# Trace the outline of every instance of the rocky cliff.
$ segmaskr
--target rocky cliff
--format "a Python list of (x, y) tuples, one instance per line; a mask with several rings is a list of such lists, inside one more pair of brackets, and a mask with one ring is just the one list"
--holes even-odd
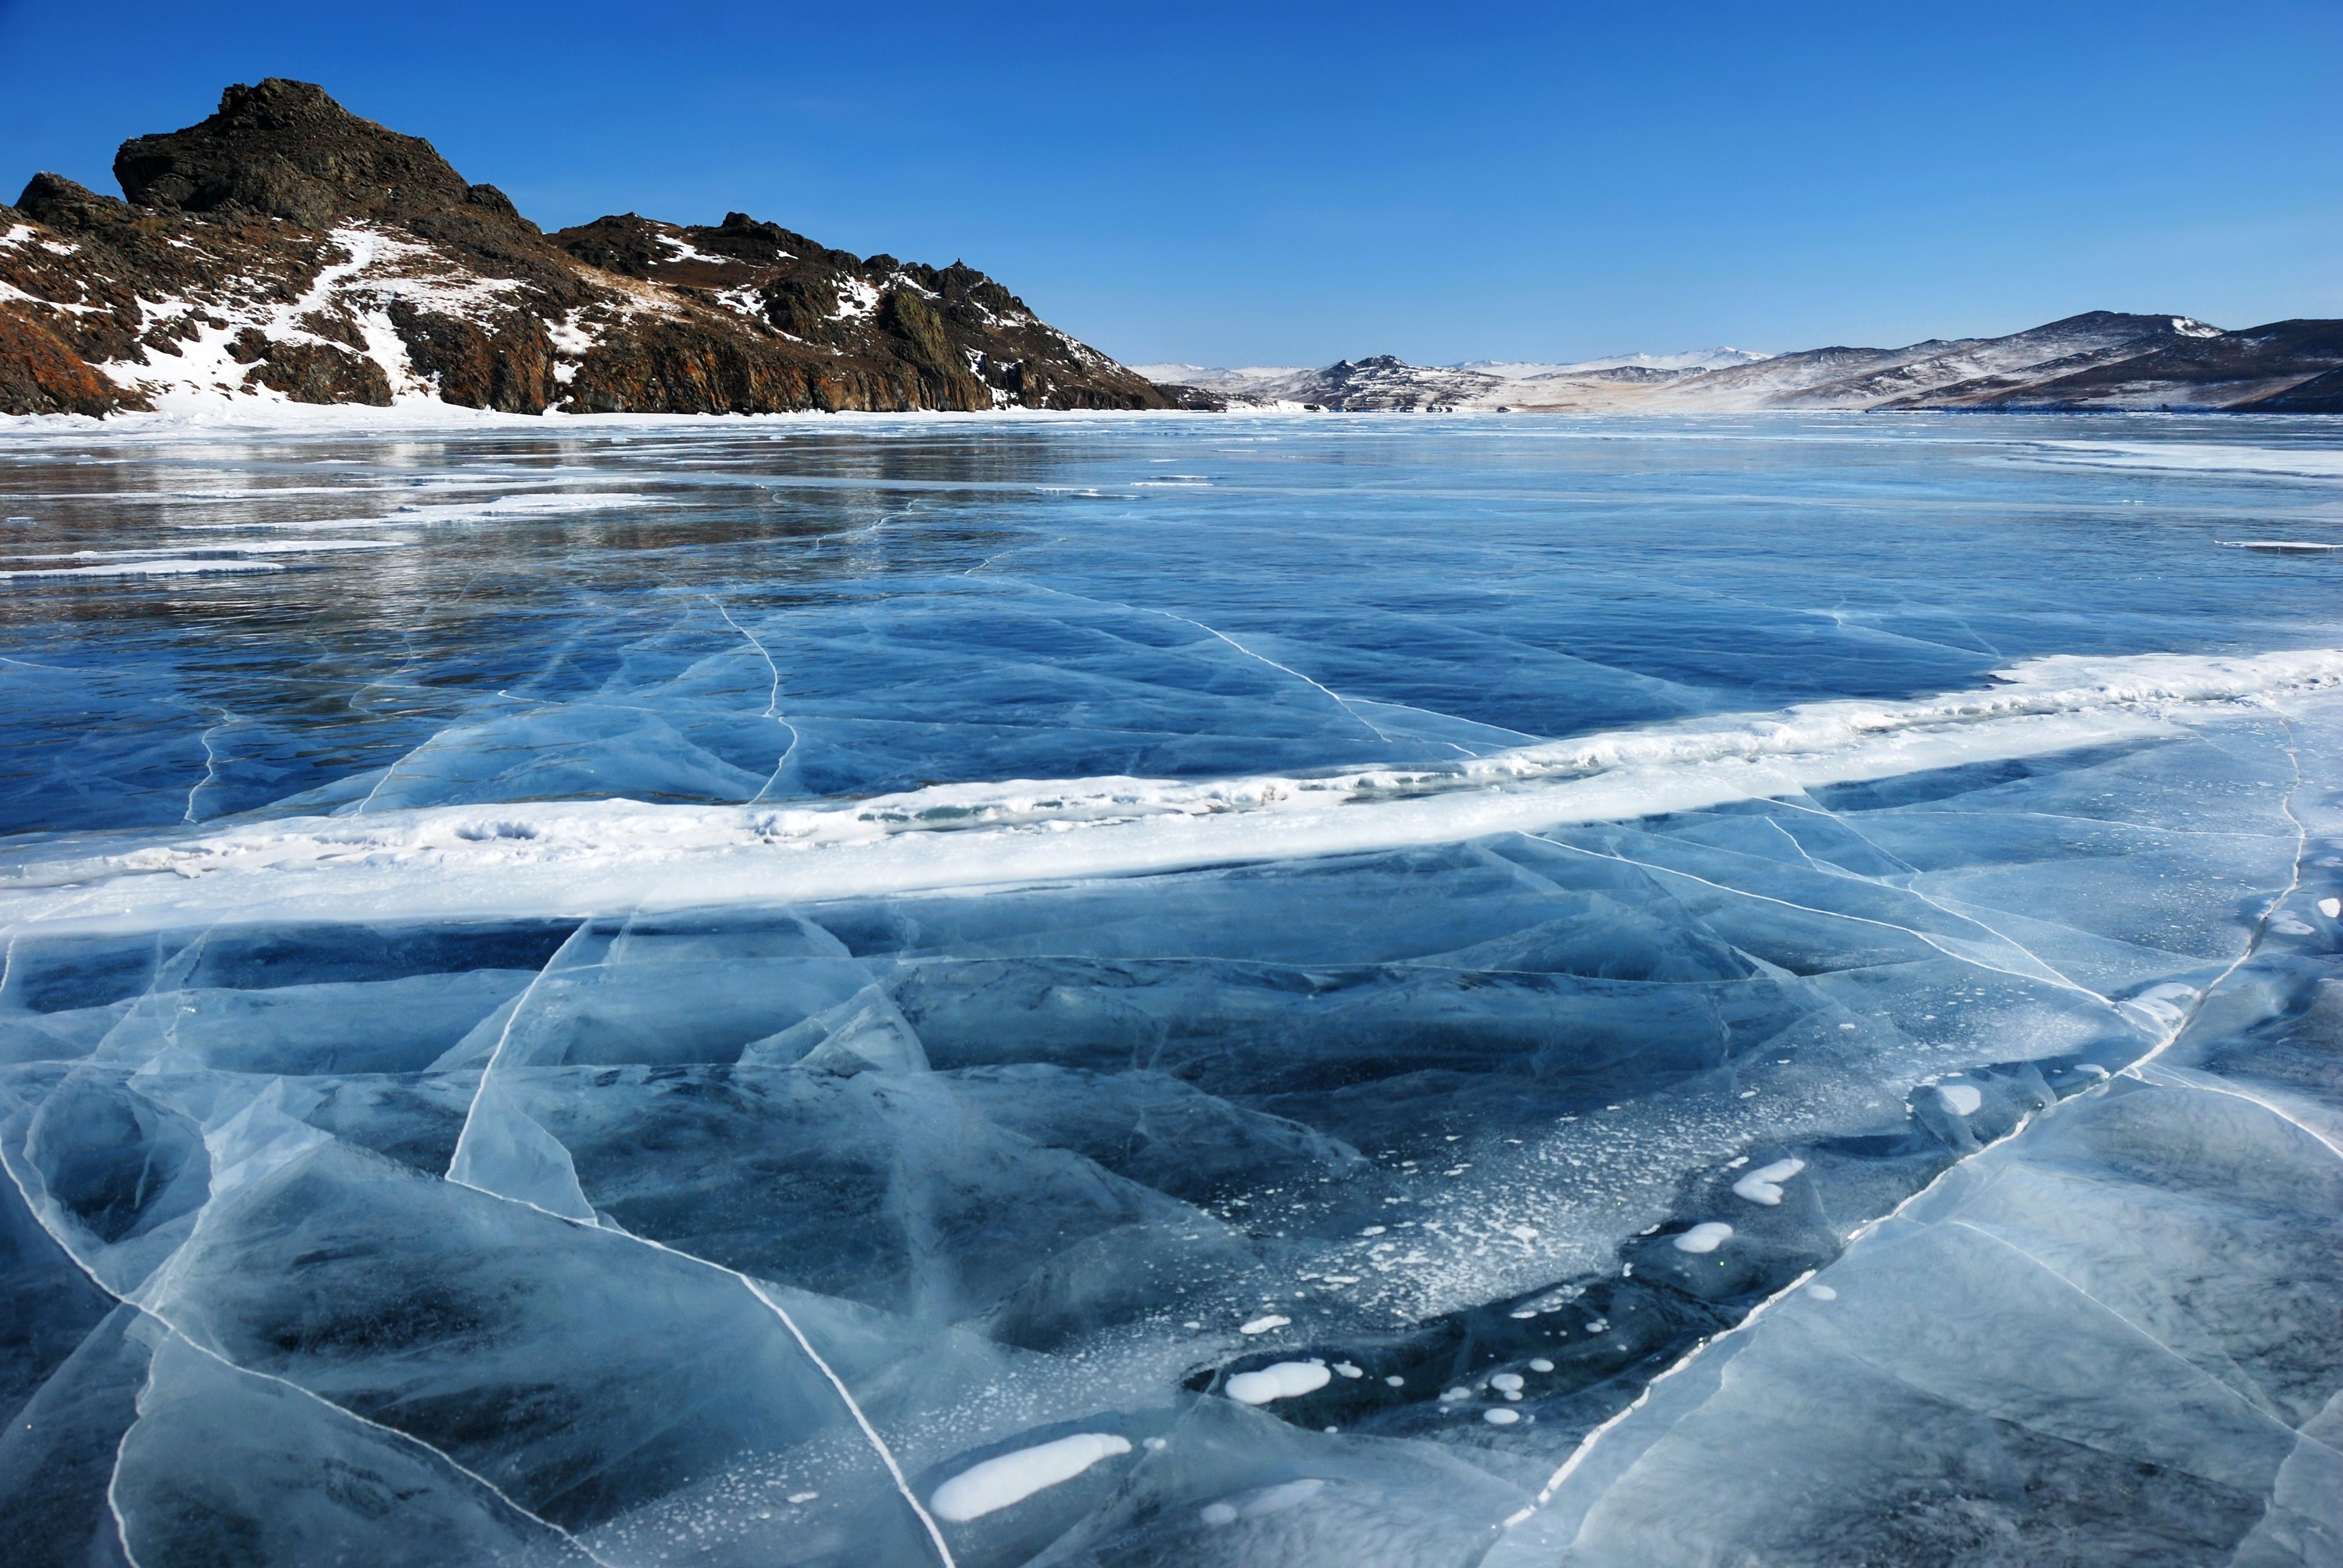
[(492, 186), (468, 183), (426, 142), (350, 115), (317, 85), (275, 78), (227, 89), (217, 113), (196, 126), (126, 141), (114, 162), (122, 200), (42, 173), (0, 215), (0, 411), (102, 413), (226, 397), (381, 405), (414, 397), (518, 413), (1165, 407), (1214, 399), (1157, 386), (1039, 319), (1016, 296), (976, 269), (859, 257), (738, 212), (705, 227), (619, 216), (548, 236)]

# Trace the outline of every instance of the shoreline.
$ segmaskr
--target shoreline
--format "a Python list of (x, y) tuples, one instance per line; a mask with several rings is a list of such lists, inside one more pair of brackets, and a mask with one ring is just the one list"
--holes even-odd
[(1628, 423), (1827, 418), (1851, 420), (2006, 417), (2148, 420), (2268, 417), (2301, 428), (2343, 427), (2343, 415), (2277, 411), (2264, 414), (2217, 407), (2102, 408), (1951, 408), (1900, 409), (1803, 408), (1644, 410), (1551, 410), (1511, 408), (1360, 409), (1263, 406), (1208, 409), (1048, 409), (1009, 407), (983, 410), (799, 410), (761, 413), (509, 413), (418, 399), (385, 407), (358, 403), (323, 405), (251, 401), (235, 404), (216, 400), (207, 404), (106, 414), (0, 414), (0, 437), (66, 433), (150, 435), (247, 430), (262, 434), (347, 435), (467, 432), (479, 430), (551, 431), (827, 426), (833, 421), (970, 426), (1316, 418)]

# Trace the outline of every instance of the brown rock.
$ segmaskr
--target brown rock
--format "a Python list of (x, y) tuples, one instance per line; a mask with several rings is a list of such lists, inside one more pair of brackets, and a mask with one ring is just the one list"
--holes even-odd
[[(800, 409), (981, 409), (1004, 402), (1054, 407), (1168, 407), (1172, 397), (1042, 323), (1008, 289), (960, 262), (941, 270), (881, 255), (863, 259), (736, 211), (717, 226), (677, 226), (628, 213), (546, 237), (493, 186), (468, 183), (427, 144), (351, 115), (314, 85), (273, 78), (227, 89), (217, 112), (196, 126), (125, 142), (115, 165), (128, 202), (99, 196), (55, 175), (36, 176), (23, 197), (35, 240), (0, 248), (0, 274), (24, 321), (82, 365), (147, 367), (158, 386), (184, 378), (182, 344), (237, 321), (229, 355), (248, 367), (244, 383), (306, 401), (387, 402), (395, 371), (374, 360), (359, 317), (385, 312), (415, 369), (449, 403), (507, 411), (770, 412)], [(357, 223), (399, 231), (400, 245), (377, 254), (387, 273), (346, 274), (313, 301), (325, 268), (347, 262), (357, 241), (326, 232)], [(39, 359), (45, 386), (60, 373), (53, 357)], [(276, 326), (298, 304), (297, 332)]]
[(261, 364), (245, 377), (246, 384), (269, 387), (284, 393), (291, 401), (324, 405), (356, 403), (387, 407), (391, 402), (391, 388), (383, 368), (371, 358), (327, 345), (274, 341), (266, 346)]
[(212, 117), (180, 131), (136, 137), (122, 144), (113, 169), (131, 204), (187, 213), (237, 211), (277, 216), (314, 230), (353, 216), (398, 220), (465, 204), (468, 184), (428, 144), (351, 115), (314, 84), (268, 77), (255, 86), (231, 85)]
[(409, 359), (419, 374), (435, 379), (440, 398), (454, 405), (516, 413), (541, 414), (556, 398), (552, 345), (540, 320), (518, 309), (503, 312), (487, 322), (421, 310), (403, 299), (390, 304), (387, 314), (408, 351)]
[(52, 333), (6, 306), (0, 306), (0, 412), (17, 415), (70, 413), (97, 416), (127, 407), (144, 407), (144, 400), (129, 397), (100, 376)]

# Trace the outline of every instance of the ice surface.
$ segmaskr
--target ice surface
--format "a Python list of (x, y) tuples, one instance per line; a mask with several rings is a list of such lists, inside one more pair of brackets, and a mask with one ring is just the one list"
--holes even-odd
[[(2320, 558), (2219, 549), (2217, 538), (2332, 529), (2319, 447), (2282, 425), (1975, 419), (1689, 426), (1208, 420), (639, 422), (418, 430), (26, 424), (0, 432), (0, 506), (29, 565), (246, 558), (301, 568), (261, 577), (9, 580), (0, 673), (12, 719), (0, 859), (0, 1516), (15, 1562), (1385, 1565), (1872, 1561), (2333, 1562), (2343, 1388), (2338, 920), (2343, 643)], [(319, 550), (386, 524), (406, 548)]]

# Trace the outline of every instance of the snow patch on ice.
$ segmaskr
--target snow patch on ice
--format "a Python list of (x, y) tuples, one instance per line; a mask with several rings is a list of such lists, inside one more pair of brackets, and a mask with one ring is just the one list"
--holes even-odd
[(2254, 473), (2311, 478), (2343, 478), (2343, 449), (2240, 446), (2212, 443), (2055, 440), (2038, 443), (2027, 452), (2034, 460), (2068, 465), (2142, 470), (2217, 473)]
[(31, 568), (0, 571), (0, 579), (75, 578), (137, 578), (282, 571), (286, 568), (278, 563), (232, 558), (166, 558), (69, 568)]
[[(688, 884), (700, 905), (938, 890), (1389, 849), (1583, 821), (1614, 820), (2091, 745), (2168, 737), (2162, 712), (2343, 687), (2343, 650), (2315, 649), (2245, 658), (2158, 655), (2106, 659), (2052, 658), (2010, 668), (2005, 686), (1911, 701), (1819, 703), (1777, 714), (1623, 730), (1418, 769), (1381, 767), (1322, 777), (1262, 776), (1202, 781), (1116, 777), (937, 786), (869, 799), (782, 808), (649, 804), (622, 799), (515, 804), (540, 832), (526, 843), (474, 846), (453, 830), (469, 816), (455, 807), (387, 810), (351, 818), (287, 818), (202, 832), (74, 865), (68, 880), (184, 867), (202, 873), (267, 871), (261, 879), (208, 874), (191, 887), (217, 916), (255, 902), (287, 910), (311, 895), (340, 908), (363, 896), (377, 913), (467, 910), (518, 914), (592, 900), (625, 902)], [(354, 520), (367, 524), (449, 521), (513, 511), (646, 503), (641, 497), (542, 495)], [(1996, 961), (2017, 972), (2039, 973), (2037, 960), (2011, 946)], [(135, 921), (146, 897), (126, 890), (115, 918)], [(9, 902), (29, 919), (45, 896), (27, 888)], [(331, 863), (334, 875), (308, 885), (283, 875)]]

